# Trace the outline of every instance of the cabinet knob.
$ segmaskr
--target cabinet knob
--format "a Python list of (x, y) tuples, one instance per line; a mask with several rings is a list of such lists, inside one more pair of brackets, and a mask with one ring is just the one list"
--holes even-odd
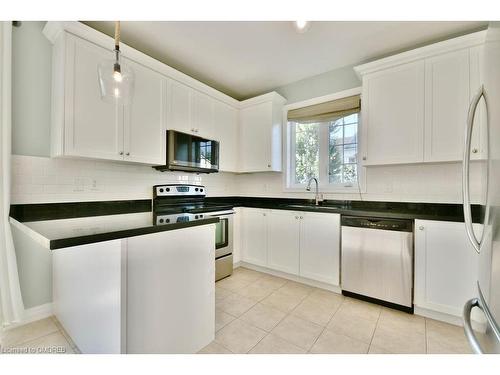
[(363, 155), (362, 160), (367, 160), (367, 158), (368, 157), (364, 156)]
[(300, 216), (300, 219), (303, 219), (303, 216)]
[(268, 164), (267, 167), (270, 168), (271, 166), (271, 164)]
[(127, 151), (126, 156), (130, 156), (130, 152), (128, 152)]
[(120, 150), (119, 155), (123, 155), (124, 153), (125, 152), (121, 151)]
[(424, 226), (419, 226), (419, 230), (422, 231), (424, 230)]
[(476, 154), (477, 152), (478, 154), (478, 150), (479, 149), (476, 148), (472, 149), (472, 153)]
[(263, 213), (263, 216), (266, 216), (266, 213)]
[(295, 219), (299, 219), (299, 216), (295, 216)]

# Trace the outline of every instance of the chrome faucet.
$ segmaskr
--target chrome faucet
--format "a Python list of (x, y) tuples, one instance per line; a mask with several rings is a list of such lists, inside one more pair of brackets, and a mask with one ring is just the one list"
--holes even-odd
[(315, 205), (319, 205), (319, 202), (322, 202), (323, 200), (322, 194), (319, 193), (318, 182), (317, 178), (313, 177), (311, 179), (310, 177), (308, 184), (306, 188), (307, 192), (311, 190), (311, 183), (314, 179), (316, 185), (315, 196)]

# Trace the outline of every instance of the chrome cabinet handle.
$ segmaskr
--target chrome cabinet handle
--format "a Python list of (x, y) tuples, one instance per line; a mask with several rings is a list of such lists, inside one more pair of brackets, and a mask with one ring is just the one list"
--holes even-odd
[(419, 226), (419, 230), (422, 231), (424, 230), (424, 226)]
[(123, 155), (124, 153), (125, 152), (121, 151), (120, 150), (119, 155)]
[(476, 154), (477, 152), (478, 154), (478, 150), (479, 149), (476, 148), (472, 149), (472, 153)]
[(473, 350), (475, 354), (483, 354), (482, 348), (481, 348), (478, 340), (472, 328), (471, 319), (470, 317), (472, 309), (475, 307), (480, 307), (479, 301), (476, 297), (467, 301), (464, 306), (463, 313), (464, 329), (466, 337)]
[(130, 156), (130, 152), (128, 152), (127, 151), (126, 156)]
[(300, 219), (303, 219), (303, 216), (300, 216)]
[(474, 122), (474, 118), (479, 101), (483, 97), (487, 105), (485, 91), (482, 85), (479, 90), (470, 103), (465, 132), (465, 139), (464, 152), (462, 166), (462, 187), (463, 203), (464, 219), (467, 235), (476, 252), (480, 254), (480, 248), (482, 240), (484, 236), (484, 230), (479, 240), (477, 238), (473, 230), (469, 186), (469, 177), (470, 173), (469, 169), (471, 148), (471, 141)]
[(364, 156), (363, 155), (362, 160), (366, 161), (368, 159), (366, 158), (368, 157)]

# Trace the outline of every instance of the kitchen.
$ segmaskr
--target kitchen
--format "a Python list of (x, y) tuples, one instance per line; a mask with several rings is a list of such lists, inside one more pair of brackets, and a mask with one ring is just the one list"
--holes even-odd
[[(55, 348), (65, 353), (139, 354), (463, 354), (500, 352), (495, 226), (497, 166), (495, 136), (498, 131), (498, 109), (488, 104), (498, 99), (499, 26), (494, 22), (459, 21), (377, 22), (292, 21), (228, 22), (105, 21), (19, 21), (2, 23), (2, 38), (10, 39), (12, 100), (12, 148), (8, 219), (12, 234), (10, 280), (12, 308), (1, 316), (12, 323), (1, 335), (2, 353), (36, 353)], [(208, 51), (196, 47), (210, 43), (215, 57), (237, 38), (249, 49), (227, 51), (227, 59), (201, 58)], [(352, 45), (346, 56), (321, 50), (326, 40)], [(290, 71), (278, 71), (283, 61), (263, 61), (257, 55), (270, 57), (275, 52), (290, 60)], [(297, 52), (318, 54), (317, 63), (291, 62)], [(159, 40), (158, 35), (178, 35), (176, 39)], [(37, 60), (37, 70), (28, 69)]]

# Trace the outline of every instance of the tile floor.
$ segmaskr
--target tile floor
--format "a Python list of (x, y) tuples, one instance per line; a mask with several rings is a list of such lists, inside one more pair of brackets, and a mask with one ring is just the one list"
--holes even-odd
[(239, 353), (339, 353), (356, 354), (363, 353), (456, 354), (471, 353), (461, 327), (401, 312), (343, 296), (338, 294), (240, 267), (236, 269), (233, 275), (216, 283), (216, 328), (215, 340), (199, 352), (202, 353), (220, 354)]
[[(216, 283), (216, 305), (215, 340), (200, 351), (200, 353), (222, 354), (241, 353), (263, 354), (294, 353), (367, 353), (371, 354), (394, 353), (440, 353), (471, 353), (462, 328), (430, 319), (404, 313), (342, 296), (338, 294), (240, 267), (229, 277)], [(3, 338), (0, 353), (80, 353), (55, 317), (50, 317), (7, 331)]]
[(2, 344), (0, 350), (0, 354), (75, 354), (80, 352), (69, 336), (67, 334), (55, 317), (51, 317), (40, 320), (6, 331), (2, 338)]

